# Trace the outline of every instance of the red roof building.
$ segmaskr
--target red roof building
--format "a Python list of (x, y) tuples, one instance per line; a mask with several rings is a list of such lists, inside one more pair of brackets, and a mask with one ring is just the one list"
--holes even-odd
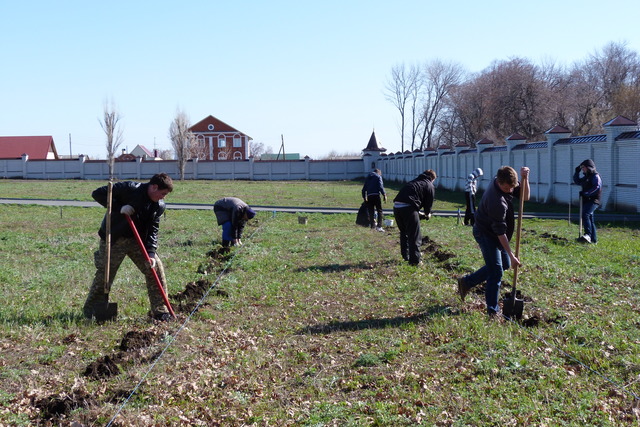
[(59, 158), (55, 146), (54, 141), (52, 136), (6, 136), (0, 138), (0, 158), (21, 158), (24, 154), (28, 155), (30, 160), (46, 160)]
[(199, 146), (199, 150), (205, 160), (246, 160), (249, 156), (249, 145), (252, 138), (218, 119), (210, 115), (189, 128), (196, 138)]

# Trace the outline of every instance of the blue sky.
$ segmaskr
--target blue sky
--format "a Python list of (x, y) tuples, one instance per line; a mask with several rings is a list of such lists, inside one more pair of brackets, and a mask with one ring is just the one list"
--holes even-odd
[(428, 0), (362, 1), (176, 1), (20, 1), (0, 0), (0, 135), (53, 135), (59, 154), (87, 154), (94, 158), (106, 158), (104, 135), (99, 123), (105, 101), (114, 102), (122, 116), (124, 147), (171, 148), (167, 132), (178, 108), (186, 112), (193, 124), (211, 114), (278, 152), (283, 135), (287, 154), (296, 152), (316, 158), (333, 151), (340, 153), (358, 152), (365, 147), (373, 130), (384, 147), (393, 152), (400, 150), (397, 110), (384, 98), (384, 87), (393, 65), (421, 63), (434, 59), (458, 62), (471, 72), (481, 71), (495, 61), (519, 56), (537, 63), (550, 59), (566, 65), (585, 58), (610, 42), (627, 42), (630, 49), (640, 52), (640, 33), (632, 18), (638, 14), (638, 0), (622, 0), (610, 4), (588, 0), (518, 2), (497, 0), (452, 2)]

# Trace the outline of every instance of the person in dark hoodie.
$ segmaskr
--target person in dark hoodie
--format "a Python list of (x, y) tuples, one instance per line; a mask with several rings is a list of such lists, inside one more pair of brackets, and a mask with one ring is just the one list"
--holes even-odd
[[(165, 172), (154, 175), (147, 183), (128, 181), (114, 183), (112, 189), (111, 241), (109, 269), (109, 283), (113, 281), (120, 266), (125, 257), (129, 257), (144, 275), (153, 318), (160, 321), (166, 321), (172, 318), (165, 304), (164, 299), (156, 283), (152, 269), (155, 269), (165, 291), (167, 287), (163, 265), (157, 254), (160, 219), (165, 210), (164, 198), (173, 190), (173, 181)], [(99, 249), (94, 253), (95, 275), (83, 309), (84, 316), (89, 320), (96, 315), (96, 307), (108, 303), (110, 285), (105, 288), (106, 257), (106, 225), (107, 215), (104, 216), (99, 232), (100, 240)], [(93, 191), (92, 196), (101, 206), (108, 207), (108, 187), (104, 186)], [(140, 248), (125, 215), (130, 216), (133, 221), (148, 254), (149, 264)]]
[(222, 247), (237, 246), (242, 246), (241, 238), (247, 221), (251, 219), (256, 215), (255, 211), (248, 206), (245, 202), (238, 198), (234, 197), (225, 197), (214, 202), (214, 212), (216, 216), (217, 224), (222, 226)]
[(421, 216), (428, 220), (431, 216), (431, 211), (435, 196), (435, 188), (433, 184), (437, 176), (434, 170), (429, 169), (425, 171), (413, 180), (405, 184), (394, 199), (394, 217), (400, 232), (400, 238), (401, 254), (403, 259), (413, 265), (419, 265), (421, 262), (421, 255), (420, 248), (422, 241), (420, 226), (420, 220), (421, 218), (420, 209), (424, 209), (424, 215)]
[[(575, 168), (573, 179), (574, 183), (581, 186), (582, 189), (579, 194), (581, 198), (582, 206), (582, 219), (584, 230), (584, 234), (577, 240), (588, 243), (597, 243), (597, 234), (594, 219), (594, 212), (600, 204), (602, 192), (602, 181), (600, 176), (596, 169), (595, 163), (591, 159), (587, 159)], [(580, 178), (580, 172), (584, 175)]]
[(473, 228), (473, 235), (480, 248), (485, 265), (473, 273), (457, 278), (458, 294), (463, 302), (470, 289), (486, 280), (485, 291), (486, 306), (488, 315), (492, 317), (496, 316), (500, 313), (499, 300), (499, 294), (503, 272), (513, 265), (522, 265), (515, 255), (509, 244), (515, 228), (513, 197), (522, 197), (524, 201), (529, 200), (529, 167), (522, 167), (520, 171), (522, 186), (518, 182), (518, 176), (515, 170), (509, 166), (503, 166), (498, 171), (496, 177), (483, 195), (475, 215), (475, 222)]
[(478, 178), (483, 175), (483, 171), (481, 168), (477, 168), (469, 174), (466, 181), (465, 189), (466, 209), (464, 219), (464, 225), (469, 225), (473, 226), (475, 221), (476, 201), (477, 182)]
[[(378, 169), (374, 169), (366, 178), (362, 190), (362, 196), (366, 204), (370, 228), (379, 231), (384, 231), (382, 227), (383, 222), (382, 199), (386, 202), (386, 194), (383, 183), (381, 171)], [(377, 226), (376, 224), (375, 213), (377, 213)]]

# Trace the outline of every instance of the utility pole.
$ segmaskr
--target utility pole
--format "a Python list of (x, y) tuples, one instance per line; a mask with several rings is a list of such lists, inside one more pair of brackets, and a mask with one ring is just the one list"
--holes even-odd
[(281, 146), (277, 155), (276, 160), (279, 160), (280, 154), (280, 152), (282, 152), (283, 158), (283, 160), (286, 160), (285, 152), (284, 139), (282, 133), (281, 135)]
[(71, 160), (72, 157), (72, 146), (71, 139), (71, 135), (69, 132), (69, 145), (70, 154), (69, 156)]

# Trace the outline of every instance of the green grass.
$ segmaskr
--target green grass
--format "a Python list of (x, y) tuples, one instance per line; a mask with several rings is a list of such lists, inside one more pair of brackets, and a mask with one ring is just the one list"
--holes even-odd
[[(230, 260), (208, 258), (220, 233), (211, 211), (169, 210), (161, 225), (159, 253), (166, 268), (170, 296), (183, 291), (188, 283), (204, 278), (218, 284), (182, 329), (188, 313), (179, 312), (179, 322), (156, 325), (147, 320), (148, 301), (141, 274), (126, 260), (113, 284), (112, 299), (119, 304), (119, 321), (99, 325), (82, 320), (80, 311), (94, 272), (92, 258), (103, 209), (0, 205), (0, 424), (25, 425), (44, 423), (42, 404), (66, 396), (81, 405), (67, 412), (66, 419), (51, 418), (54, 425), (75, 421), (88, 425), (106, 425), (149, 368), (150, 362), (168, 343), (172, 343), (116, 418), (120, 425), (455, 425), (637, 425), (640, 357), (638, 229), (601, 225), (598, 246), (583, 246), (574, 242), (576, 227), (564, 221), (525, 220), (519, 287), (530, 300), (524, 311), (528, 321), (539, 319), (535, 327), (486, 320), (482, 293), (471, 293), (463, 305), (455, 294), (455, 276), (479, 267), (482, 259), (468, 227), (457, 225), (455, 218), (435, 217), (423, 223), (423, 233), (455, 257), (439, 262), (435, 253), (425, 252), (425, 265), (418, 269), (401, 262), (395, 230), (380, 234), (354, 225), (355, 215), (308, 214), (309, 224), (301, 225), (294, 214), (260, 212), (247, 228), (243, 247), (233, 251)], [(148, 348), (126, 353), (117, 361), (121, 374), (97, 380), (82, 375), (86, 367), (102, 356), (119, 354), (120, 341), (129, 331), (151, 331), (155, 340)], [(214, 264), (214, 274), (197, 273), (200, 265)], [(349, 185), (352, 199), (359, 197), (359, 183)], [(512, 278), (507, 271), (505, 290)]]
[[(219, 181), (190, 180), (186, 181), (174, 181), (174, 191), (165, 199), (169, 203), (181, 203), (212, 204), (220, 198), (228, 196), (239, 197), (251, 205), (262, 206), (327, 207), (358, 208), (362, 202), (361, 196), (362, 180), (326, 182), (322, 181), (237, 181), (229, 180)], [(0, 180), (0, 198), (17, 198), (92, 201), (91, 194), (93, 190), (107, 183), (103, 181), (79, 180)], [(449, 211), (460, 209), (464, 212), (465, 204), (464, 193), (437, 189), (434, 210)], [(525, 210), (533, 212), (553, 212), (566, 213), (567, 206), (550, 205), (528, 202)], [(389, 200), (383, 205), (383, 209), (392, 209), (392, 200), (404, 183), (385, 181), (385, 187)]]

